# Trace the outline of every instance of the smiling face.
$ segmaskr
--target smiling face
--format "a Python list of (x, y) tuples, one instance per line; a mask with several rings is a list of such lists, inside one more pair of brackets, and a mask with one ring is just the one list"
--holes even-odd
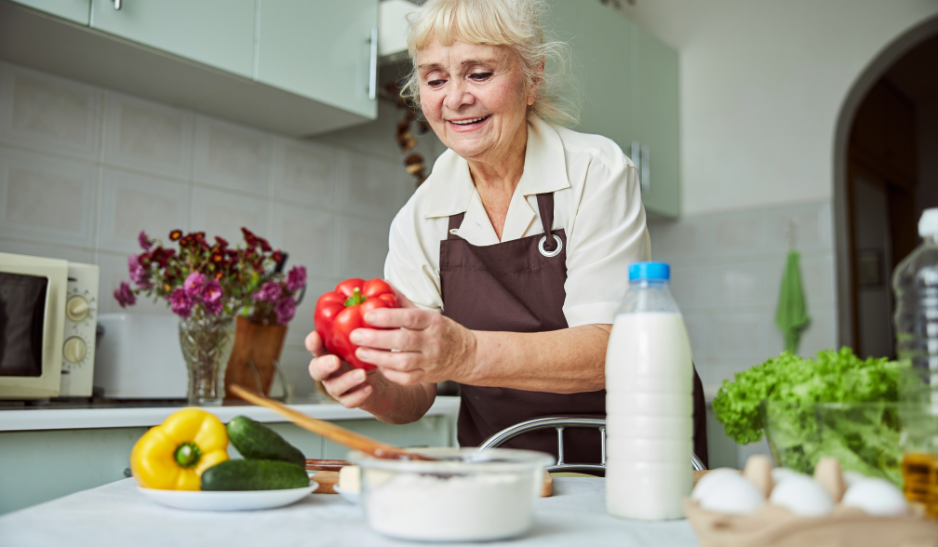
[(457, 41), (447, 47), (434, 38), (423, 48), (416, 52), (422, 111), (436, 134), (444, 144), (462, 157), (471, 161), (490, 162), (506, 156), (513, 147), (523, 146), (526, 141), (526, 120), (527, 106), (534, 103), (538, 89), (526, 89), (521, 65), (508, 49), (502, 47), (470, 44)]

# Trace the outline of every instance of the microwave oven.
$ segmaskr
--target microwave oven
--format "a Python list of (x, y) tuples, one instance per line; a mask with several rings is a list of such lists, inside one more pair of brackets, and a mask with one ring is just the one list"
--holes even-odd
[(92, 393), (99, 278), (99, 266), (39, 257), (0, 253), (0, 399), (43, 399), (55, 397), (90, 397)]

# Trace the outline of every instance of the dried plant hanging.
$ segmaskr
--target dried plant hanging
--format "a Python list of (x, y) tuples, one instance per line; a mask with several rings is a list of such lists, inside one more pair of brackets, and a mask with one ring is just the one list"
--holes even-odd
[(396, 107), (404, 111), (403, 119), (397, 124), (396, 135), (396, 141), (401, 150), (401, 154), (406, 154), (404, 162), (407, 172), (415, 177), (417, 188), (427, 179), (425, 161), (420, 153), (410, 153), (417, 146), (417, 137), (427, 134), (431, 128), (428, 122), (417, 119), (416, 108), (411, 102), (400, 96), (400, 89), (398, 85), (392, 82), (387, 85), (385, 89), (390, 97), (397, 97)]

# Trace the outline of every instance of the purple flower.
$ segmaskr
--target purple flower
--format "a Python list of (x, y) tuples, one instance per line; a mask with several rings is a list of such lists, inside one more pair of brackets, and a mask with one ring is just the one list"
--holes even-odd
[(286, 283), (286, 287), (288, 291), (293, 292), (297, 291), (305, 285), (307, 280), (307, 274), (305, 266), (296, 266), (289, 271)]
[(121, 282), (121, 283), (118, 289), (114, 291), (114, 296), (122, 308), (126, 307), (128, 305), (135, 305), (136, 301), (136, 298), (130, 286), (127, 282)]
[(142, 229), (138, 236), (138, 243), (144, 250), (149, 251), (152, 247), (152, 243), (145, 232)]
[(201, 297), (202, 300), (206, 305), (218, 303), (220, 306), (223, 293), (222, 288), (218, 280), (214, 278), (204, 285)]
[(185, 289), (178, 288), (173, 290), (169, 297), (172, 312), (184, 318), (188, 318), (191, 314), (193, 303), (189, 295)]
[(205, 278), (200, 272), (191, 272), (184, 282), (183, 287), (190, 299), (192, 299), (200, 297), (205, 283)]
[(285, 297), (277, 302), (274, 308), (274, 311), (277, 317), (277, 322), (282, 325), (286, 325), (294, 317), (296, 309), (296, 303), (292, 297)]
[(224, 305), (220, 298), (216, 301), (212, 302), (205, 302), (204, 306), (207, 313), (211, 315), (219, 315), (223, 310)]
[(259, 291), (254, 294), (252, 298), (259, 301), (264, 301), (275, 302), (281, 295), (282, 291), (281, 287), (277, 282), (270, 281), (262, 285)]
[(138, 257), (135, 253), (128, 257), (128, 269), (131, 280), (138, 285), (142, 285), (146, 283), (148, 279), (147, 271), (139, 263)]

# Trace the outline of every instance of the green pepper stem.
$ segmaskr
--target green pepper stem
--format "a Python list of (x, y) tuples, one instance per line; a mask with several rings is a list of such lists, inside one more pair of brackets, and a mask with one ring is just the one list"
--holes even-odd
[(353, 295), (348, 298), (345, 302), (345, 306), (348, 307), (359, 305), (368, 299), (362, 295), (359, 288), (353, 288)]
[(186, 468), (194, 467), (199, 461), (201, 457), (201, 452), (196, 444), (192, 442), (187, 442), (179, 445), (174, 454), (174, 458), (177, 464)]

